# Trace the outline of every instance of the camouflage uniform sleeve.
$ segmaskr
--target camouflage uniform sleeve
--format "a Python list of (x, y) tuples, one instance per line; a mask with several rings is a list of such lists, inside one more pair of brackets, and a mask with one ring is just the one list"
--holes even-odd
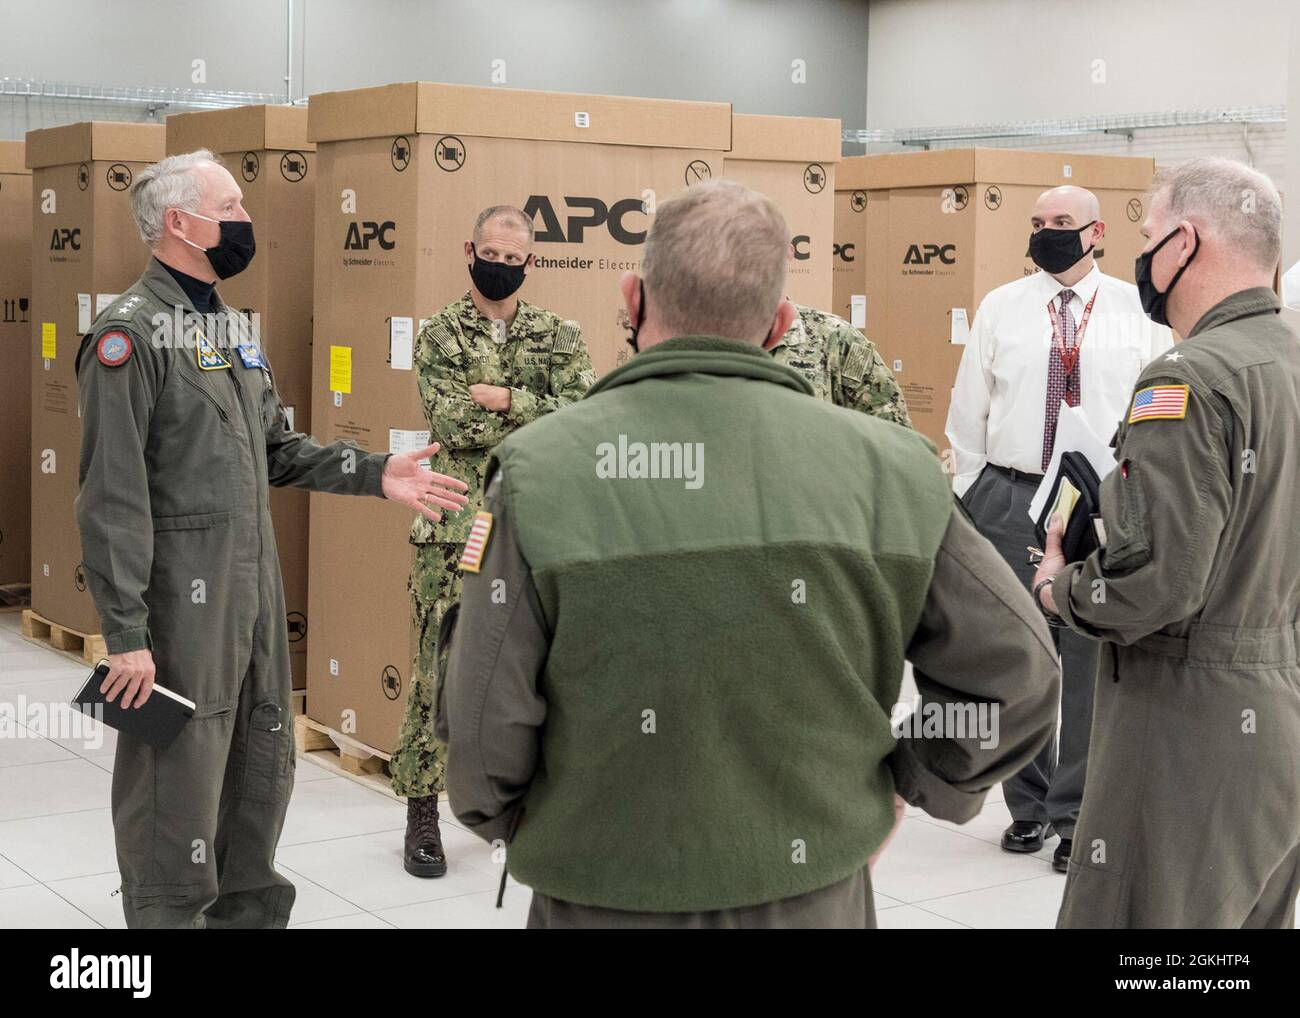
[(472, 399), (462, 363), (462, 350), (453, 329), (436, 315), (421, 330), (417, 338), (414, 358), (420, 397), (430, 429), (431, 437), (447, 450), (489, 449), (499, 443), (517, 427), (506, 414), (485, 409)]
[(895, 378), (872, 342), (855, 329), (847, 327), (837, 329), (836, 342), (840, 349), (840, 355), (832, 373), (834, 404), (852, 409), (911, 428), (912, 424), (904, 398)]
[(291, 429), (270, 366), (262, 352), (267, 384), (263, 395), (262, 410), (269, 483), (275, 486), (291, 486), (322, 492), (383, 497), (382, 484), (383, 470), (389, 454), (364, 452), (351, 442), (338, 442), (322, 447), (313, 437)]
[[(88, 586), (101, 620), (107, 652), (118, 653), (151, 648), (147, 606), (142, 596), (148, 588), (153, 564), (153, 522), (145, 451), (154, 407), (164, 380), (164, 369), (157, 354), (137, 331), (112, 322), (86, 336), (78, 361), (78, 376), (82, 434), (80, 456), (80, 491), (75, 502)], [(128, 354), (113, 367), (98, 355), (100, 339), (110, 333), (125, 334), (131, 343)]]
[(519, 426), (580, 399), (596, 380), (589, 354), (577, 323), (572, 321), (562, 321), (557, 330), (551, 359), (549, 395), (541, 396), (522, 388), (511, 388), (511, 406), (505, 417)]
[(1138, 382), (1137, 392), (1153, 385), (1188, 385), (1187, 414), (1181, 419), (1151, 419), (1120, 425), (1125, 429), (1118, 452), (1119, 465), (1101, 484), (1101, 512), (1106, 532), (1106, 546), (1082, 561), (1068, 564), (1057, 576), (1051, 588), (1053, 600), (1063, 619), (1079, 632), (1126, 646), (1196, 612), (1204, 603), (1218, 545), (1230, 511), (1234, 481), (1231, 460), (1232, 412), (1216, 393), (1201, 386), (1190, 369), (1176, 370), (1162, 364), (1155, 374)]

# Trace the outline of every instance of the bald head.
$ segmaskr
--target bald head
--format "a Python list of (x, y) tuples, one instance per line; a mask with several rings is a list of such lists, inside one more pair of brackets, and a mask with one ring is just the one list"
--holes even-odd
[(1064, 185), (1047, 190), (1040, 195), (1034, 207), (1033, 218), (1035, 229), (1044, 226), (1051, 228), (1081, 227), (1086, 224), (1100, 219), (1100, 205), (1096, 195), (1086, 189), (1071, 185)]

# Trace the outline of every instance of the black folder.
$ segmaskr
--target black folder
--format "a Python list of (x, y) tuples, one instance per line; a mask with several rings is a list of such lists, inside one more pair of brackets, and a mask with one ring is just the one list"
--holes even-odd
[(1058, 473), (1053, 480), (1051, 490), (1035, 523), (1035, 535), (1041, 549), (1046, 547), (1046, 534), (1061, 491), (1062, 483), (1068, 483), (1077, 491), (1078, 497), (1065, 524), (1062, 540), (1062, 550), (1067, 564), (1086, 558), (1100, 546), (1096, 525), (1100, 520), (1100, 479), (1084, 454), (1076, 451), (1066, 451), (1060, 458)]
[(121, 708), (120, 704), (124, 694), (120, 692), (112, 703), (106, 702), (100, 687), (109, 670), (108, 662), (100, 662), (71, 701), (72, 706), (118, 731), (160, 749), (168, 747), (195, 712), (195, 703), (157, 684), (153, 686), (151, 694), (142, 707)]

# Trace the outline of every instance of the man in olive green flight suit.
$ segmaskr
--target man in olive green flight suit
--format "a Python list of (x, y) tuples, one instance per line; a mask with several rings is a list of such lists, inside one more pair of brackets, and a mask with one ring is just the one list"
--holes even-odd
[(268, 484), (392, 498), (436, 517), (429, 504), (459, 509), (465, 485), (421, 469), (417, 460), (435, 449), (386, 458), (340, 443), (325, 447), (290, 428), (251, 322), (223, 304), (213, 284), (243, 269), (254, 253), (253, 229), (232, 176), (203, 151), (164, 160), (139, 174), (130, 194), (134, 219), (154, 254), (141, 278), (97, 318), (78, 355), (82, 441), (77, 514), (89, 587), (100, 615), (111, 668), (101, 687), (110, 701), (137, 708), (149, 701), (155, 683), (196, 703), (194, 715), (165, 750), (119, 733), (113, 774), (112, 808), (125, 918), (129, 927), (282, 927), (287, 924), (296, 889), (272, 864), (294, 780), (290, 668), (283, 592), (268, 500)]
[(1053, 532), (1033, 590), (1045, 608), (1085, 635), (1106, 641), (1098, 674), (1088, 776), (1058, 926), (1063, 927), (1292, 928), (1300, 882), (1300, 621), (1300, 535), (1294, 522), (1300, 491), (1300, 342), (1280, 319), (1271, 284), (1280, 253), (1281, 205), (1269, 178), (1229, 159), (1201, 159), (1176, 168), (1157, 179), (1142, 231), (1148, 240), (1135, 274), (1144, 311), (1187, 338), (1145, 368), (1116, 438), (1119, 466), (1102, 482), (1103, 549), (1066, 566)]
[[(727, 180), (695, 185), (660, 206), (646, 244), (644, 289), (630, 272), (621, 286), (640, 353), (604, 378), (575, 406), (507, 438), (491, 455), (479, 545), (466, 549), (463, 598), (445, 620), (437, 654), (444, 669), (437, 723), (448, 743), (447, 784), (452, 810), (480, 838), (507, 843), (509, 870), (534, 890), (530, 927), (651, 926), (661, 927), (874, 926), (869, 862), (894, 827), (896, 794), (936, 816), (964, 823), (979, 812), (986, 790), (1030, 760), (1051, 734), (1060, 682), (1048, 630), (1017, 577), (957, 507), (937, 457), (917, 433), (813, 399), (808, 379), (765, 353), (787, 333), (795, 310), (781, 298), (788, 227), (770, 200)], [(908, 735), (890, 725), (905, 656), (912, 660), (926, 711), (996, 719), (997, 732), (982, 740), (973, 727), (947, 723)], [(845, 471), (875, 483), (846, 486)]]
[[(469, 292), (431, 317), (419, 332), (414, 355), (419, 390), (433, 440), (442, 443), (433, 465), (468, 480), (472, 509), (481, 506), (482, 478), (490, 449), (514, 430), (581, 397), (596, 378), (577, 323), (519, 299), (517, 294), (532, 266), (533, 223), (522, 211), (510, 206), (493, 206), (480, 213), (464, 248), (471, 284)], [(414, 521), (409, 539), (417, 547), (409, 585), (418, 646), (403, 726), (390, 764), (393, 791), (408, 798), (408, 819), (404, 849), (404, 868), (415, 877), (442, 877), (447, 867), (438, 827), (438, 796), (444, 787), (445, 746), (434, 734), (434, 651), (439, 625), (449, 606), (459, 598), (461, 576), (457, 565), (470, 534), (472, 511), (434, 525), (421, 516)]]
[(848, 322), (832, 314), (794, 303), (796, 316), (790, 328), (771, 350), (773, 359), (796, 370), (811, 382), (816, 398), (862, 412), (911, 428), (911, 421), (904, 398), (895, 378), (872, 342)]

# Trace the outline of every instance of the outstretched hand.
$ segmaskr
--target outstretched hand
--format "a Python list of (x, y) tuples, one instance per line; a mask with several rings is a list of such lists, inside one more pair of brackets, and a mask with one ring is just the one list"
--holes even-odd
[(468, 503), (466, 483), (453, 477), (433, 472), (421, 466), (419, 461), (432, 456), (440, 449), (439, 443), (434, 443), (424, 449), (392, 455), (385, 464), (382, 480), (383, 494), (387, 499), (405, 504), (435, 522), (442, 520), (442, 514), (431, 507), (435, 505), (450, 511), (459, 511)]

